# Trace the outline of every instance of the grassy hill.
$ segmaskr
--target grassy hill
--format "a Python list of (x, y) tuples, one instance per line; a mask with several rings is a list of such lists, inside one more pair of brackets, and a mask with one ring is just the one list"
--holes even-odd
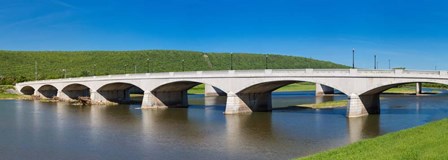
[[(230, 69), (230, 53), (208, 53), (188, 51), (158, 50), (144, 50), (140, 51), (38, 51), (0, 51), (0, 84), (11, 84), (35, 79), (35, 63), (37, 63), (38, 80), (60, 78), (64, 75), (63, 69), (65, 69), (67, 77), (74, 77), (98, 75), (133, 73), (180, 71), (185, 70), (185, 71), (226, 70)], [(321, 68), (349, 68), (346, 66), (329, 62), (300, 57), (279, 55), (268, 55), (268, 68), (273, 69)], [(233, 53), (233, 69), (237, 70), (250, 69), (265, 69), (265, 55), (259, 54)], [(182, 60), (184, 60), (184, 67), (182, 67)]]

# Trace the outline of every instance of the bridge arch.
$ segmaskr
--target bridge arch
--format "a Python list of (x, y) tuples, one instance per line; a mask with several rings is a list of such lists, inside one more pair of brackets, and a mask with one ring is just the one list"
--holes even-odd
[(136, 85), (131, 83), (121, 82), (112, 82), (103, 85), (97, 89), (93, 96), (91, 94), (91, 98), (94, 104), (95, 103), (99, 103), (99, 104), (112, 102), (113, 103), (130, 103), (131, 99), (130, 94), (133, 93), (144, 93), (143, 89)]
[(38, 89), (39, 96), (43, 96), (41, 97), (45, 98), (49, 99), (57, 96), (58, 90), (55, 86), (47, 84), (42, 86)]
[(33, 95), (35, 93), (35, 89), (33, 87), (29, 86), (25, 86), (21, 88), (20, 91), (22, 94), (27, 95)]
[(361, 95), (369, 95), (380, 94), (389, 89), (397, 87), (401, 85), (409, 84), (413, 84), (430, 83), (435, 84), (448, 85), (448, 82), (432, 81), (412, 80), (414, 81), (405, 81), (390, 83), (381, 84), (368, 88), (367, 90), (360, 94)]
[(301, 82), (308, 82), (315, 83), (317, 88), (319, 86), (328, 90), (328, 88), (333, 90), (333, 94), (335, 89), (340, 91), (341, 93), (345, 94), (344, 92), (339, 90), (339, 89), (325, 83), (325, 84), (318, 82), (310, 80), (293, 79), (291, 80), (285, 79), (283, 80), (270, 80), (260, 81), (247, 85), (246, 87), (239, 90), (235, 93), (229, 94), (227, 107), (226, 108), (226, 113), (230, 114), (243, 112), (262, 111), (268, 111), (272, 110), (272, 92), (280, 88), (290, 84)]
[[(209, 85), (209, 84), (198, 81), (182, 80), (177, 80), (179, 81), (174, 81), (163, 83), (159, 85), (150, 91), (150, 93), (146, 93), (144, 98), (142, 107), (147, 108), (158, 108), (179, 107), (188, 107), (188, 95), (187, 91), (192, 88), (198, 85), (202, 84)], [(219, 88), (211, 85), (214, 88), (220, 91), (226, 93)]]
[(76, 99), (80, 97), (90, 97), (90, 87), (87, 86), (79, 83), (72, 83), (74, 84), (70, 84), (64, 87), (61, 91), (62, 92), (59, 98), (68, 99)]

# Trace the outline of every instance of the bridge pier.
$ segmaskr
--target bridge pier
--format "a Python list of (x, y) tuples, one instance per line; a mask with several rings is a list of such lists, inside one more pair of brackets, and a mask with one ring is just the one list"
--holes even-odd
[(153, 92), (145, 91), (142, 103), (142, 109), (158, 109), (156, 108), (162, 109), (170, 107), (180, 108), (181, 107), (188, 107), (188, 94), (186, 90), (182, 91), (178, 91), (158, 92)]
[(363, 95), (359, 96), (355, 94), (351, 94), (350, 96), (349, 94), (349, 99), (347, 109), (347, 117), (351, 118), (354, 117), (358, 117), (365, 116), (371, 114), (379, 114), (380, 112), (380, 103), (379, 94), (369, 95)]
[(113, 103), (109, 101), (103, 96), (103, 95), (95, 91), (91, 91), (90, 94), (90, 99), (92, 104), (102, 104)]
[(322, 96), (326, 94), (334, 94), (334, 92), (335, 92), (333, 88), (329, 87), (328, 86), (317, 83), (316, 84), (316, 88), (315, 93), (316, 91), (316, 96)]
[(57, 96), (60, 100), (67, 101), (71, 100), (71, 99), (66, 93), (62, 91), (58, 91)]
[(224, 96), (227, 94), (224, 91), (220, 90), (220, 89), (208, 84), (205, 84), (204, 95), (207, 97), (220, 96)]
[(238, 114), (247, 113), (251, 113), (252, 111), (246, 103), (236, 94), (232, 92), (230, 92), (227, 94), (226, 107), (224, 114)]
[(416, 83), (416, 94), (417, 96), (422, 94), (422, 83)]

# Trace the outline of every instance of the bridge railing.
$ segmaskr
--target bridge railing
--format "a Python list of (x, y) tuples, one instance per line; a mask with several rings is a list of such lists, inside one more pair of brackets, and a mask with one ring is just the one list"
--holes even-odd
[(404, 69), (403, 74), (413, 74), (428, 75), (440, 75), (440, 71), (425, 71), (419, 70), (421, 71), (411, 70), (405, 70)]
[(386, 70), (358, 69), (268, 69), (264, 70), (233, 70), (211, 71), (200, 71), (178, 72), (171, 72), (149, 73), (130, 74), (112, 75), (99, 76), (85, 77), (71, 78), (61, 79), (52, 79), (48, 80), (25, 82), (28, 83), (52, 83), (57, 82), (80, 81), (84, 81), (105, 79), (138, 78), (159, 78), (182, 77), (222, 77), (245, 76), (268, 76), (272, 75), (279, 76), (295, 76), (299, 75), (310, 76), (316, 75), (321, 76), (329, 76), (333, 75), (342, 76), (355, 76), (362, 75), (375, 77), (376, 76), (396, 76), (400, 75), (405, 76), (428, 77), (439, 77), (444, 76), (448, 77), (447, 71), (436, 71), (414, 70), (404, 70), (402, 69)]

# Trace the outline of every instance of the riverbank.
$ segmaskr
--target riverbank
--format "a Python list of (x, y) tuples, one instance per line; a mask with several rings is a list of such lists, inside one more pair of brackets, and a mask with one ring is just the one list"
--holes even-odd
[(14, 86), (10, 85), (0, 85), (0, 100), (11, 100), (22, 99), (26, 99), (26, 97), (24, 96), (13, 93), (10, 91), (14, 89)]
[(371, 139), (361, 141), (347, 146), (316, 154), (308, 157), (300, 158), (300, 160), (306, 160), (323, 159), (334, 160), (338, 159), (345, 160), (351, 159), (355, 160), (360, 159), (448, 159), (448, 144), (448, 119), (444, 119), (439, 121), (433, 122), (417, 127), (396, 132), (388, 134)]

